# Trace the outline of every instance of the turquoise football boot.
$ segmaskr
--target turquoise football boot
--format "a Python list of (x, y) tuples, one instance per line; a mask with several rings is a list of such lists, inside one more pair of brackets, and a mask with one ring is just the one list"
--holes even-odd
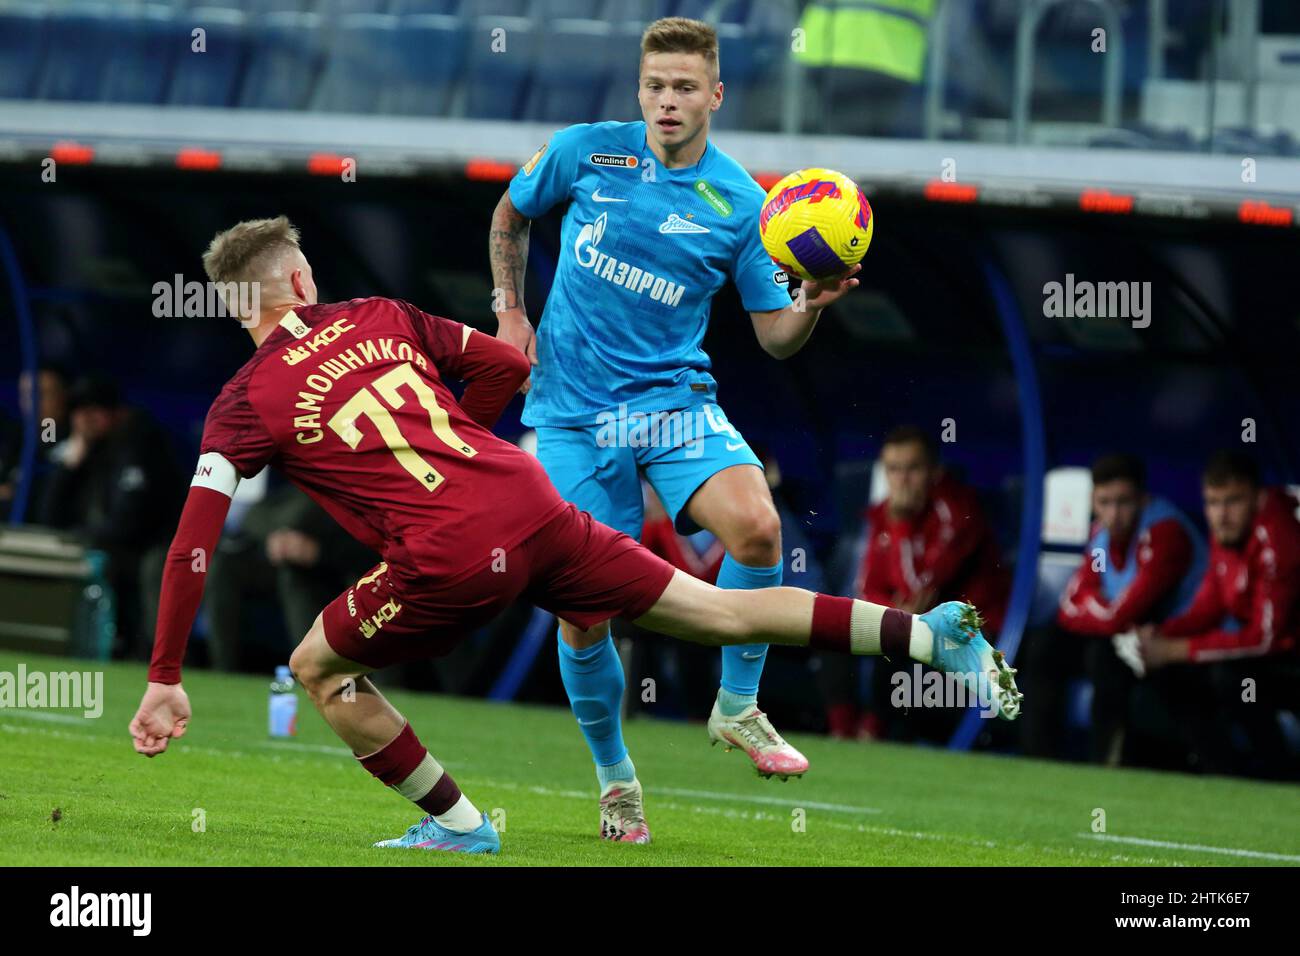
[(990, 646), (980, 631), (983, 622), (977, 610), (966, 602), (950, 601), (939, 605), (919, 617), (934, 634), (931, 666), (941, 671), (959, 674), (968, 691), (976, 693), (982, 706), (988, 701), (1003, 720), (1014, 720), (1019, 714), (1023, 695), (1015, 685), (1016, 670), (1007, 666), (1004, 655)]
[(500, 853), (500, 836), (484, 813), (479, 827), (472, 831), (460, 832), (449, 830), (438, 824), (432, 816), (427, 816), (418, 823), (410, 827), (402, 837), (376, 842), (374, 847), (420, 849), (470, 853)]

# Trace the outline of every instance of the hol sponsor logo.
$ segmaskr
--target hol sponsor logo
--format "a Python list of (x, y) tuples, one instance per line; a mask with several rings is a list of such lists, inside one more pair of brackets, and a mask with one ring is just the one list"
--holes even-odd
[(20, 663), (16, 672), (0, 671), (0, 709), (81, 709), (85, 718), (96, 719), (103, 713), (103, 671), (62, 671), (56, 672), (28, 671), (26, 665)]
[(354, 330), (355, 326), (351, 322), (350, 318), (345, 316), (328, 325), (320, 327), (313, 337), (303, 339), (300, 343), (287, 346), (282, 354), (282, 360), (289, 366), (295, 365), (335, 342), (343, 333)]
[(364, 638), (369, 639), (389, 621), (393, 620), (403, 607), (393, 599), (391, 599), (383, 605), (368, 619), (361, 619), (358, 629)]

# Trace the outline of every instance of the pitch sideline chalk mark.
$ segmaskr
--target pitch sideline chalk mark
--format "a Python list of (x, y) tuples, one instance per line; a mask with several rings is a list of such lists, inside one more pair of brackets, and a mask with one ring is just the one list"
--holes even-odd
[(1217, 854), (1249, 858), (1300, 863), (1300, 855), (1293, 855), (1236, 848), (1176, 842), (1137, 837), (1128, 837), (1110, 834), (1081, 833), (1077, 836), (1094, 840), (1130, 844), (1140, 846)]

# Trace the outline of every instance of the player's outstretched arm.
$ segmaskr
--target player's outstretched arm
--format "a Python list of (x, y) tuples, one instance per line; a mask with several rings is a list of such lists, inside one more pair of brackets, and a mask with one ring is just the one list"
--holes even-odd
[(189, 635), (203, 593), (208, 563), (217, 546), (237, 479), (233, 465), (216, 453), (209, 452), (201, 457), (195, 483), (190, 488), (164, 567), (154, 648), (148, 675), (149, 684), (136, 714), (129, 727), (136, 751), (149, 757), (165, 751), (169, 739), (183, 735), (191, 715), (188, 699), (180, 685), (181, 668)]
[[(514, 346), (526, 355), (531, 365), (538, 364), (534, 329), (524, 307), (523, 293), (529, 241), (530, 220), (516, 209), (507, 189), (494, 211), (491, 223), (489, 254), (494, 285), (493, 308), (498, 320), (497, 338)], [(530, 383), (525, 381), (520, 391), (527, 392)]]
[(857, 264), (841, 275), (821, 280), (803, 280), (798, 297), (787, 307), (777, 310), (750, 313), (758, 341), (763, 349), (777, 359), (787, 358), (798, 352), (809, 339), (822, 311), (860, 283), (856, 275), (861, 269), (861, 264)]

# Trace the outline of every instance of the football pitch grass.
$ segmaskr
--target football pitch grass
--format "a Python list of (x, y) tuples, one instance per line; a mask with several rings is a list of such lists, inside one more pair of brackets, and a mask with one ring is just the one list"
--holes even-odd
[[(598, 840), (595, 773), (578, 729), (568, 710), (386, 691), (471, 799), (503, 828), (500, 857), (370, 848), (373, 841), (401, 835), (422, 813), (365, 773), (300, 692), (298, 736), (276, 741), (267, 736), (268, 679), (191, 671), (184, 680), (194, 714), (188, 733), (153, 760), (134, 754), (127, 728), (145, 686), (144, 665), (94, 663), (2, 652), (0, 672), (103, 669), (103, 714), (92, 720), (73, 710), (0, 709), (0, 865), (374, 865), (407, 866), (599, 865), (1300, 865), (1300, 787), (1230, 779), (1096, 768), (898, 745), (841, 742), (801, 734), (790, 738), (812, 761), (808, 778), (786, 782), (758, 779), (743, 754), (709, 747), (703, 725), (636, 718), (625, 730), (643, 784), (653, 845), (614, 845)], [(1100, 812), (1105, 812), (1105, 833), (1093, 832)]]

